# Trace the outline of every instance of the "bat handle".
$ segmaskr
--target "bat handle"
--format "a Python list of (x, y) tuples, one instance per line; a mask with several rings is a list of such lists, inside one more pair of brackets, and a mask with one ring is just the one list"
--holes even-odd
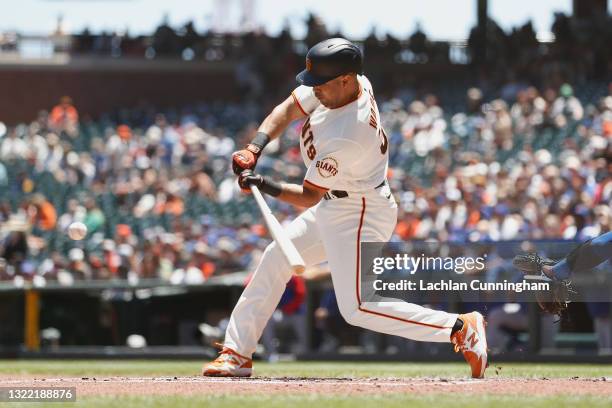
[(263, 211), (270, 212), (272, 212), (268, 210), (268, 207), (258, 187), (254, 185), (251, 185), (250, 188), (253, 195), (260, 208)]

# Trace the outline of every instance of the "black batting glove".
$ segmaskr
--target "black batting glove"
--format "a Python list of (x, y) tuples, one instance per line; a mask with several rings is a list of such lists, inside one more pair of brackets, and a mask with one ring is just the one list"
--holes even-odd
[(252, 170), (248, 169), (240, 173), (238, 180), (238, 183), (242, 191), (246, 193), (250, 193), (250, 187), (254, 185), (259, 188), (262, 192), (275, 197), (279, 196), (282, 192), (282, 188), (280, 184), (255, 173)]
[(253, 185), (261, 189), (264, 182), (263, 176), (254, 173), (250, 168), (241, 172), (238, 179), (238, 183), (240, 187), (243, 191), (250, 191), (250, 186)]

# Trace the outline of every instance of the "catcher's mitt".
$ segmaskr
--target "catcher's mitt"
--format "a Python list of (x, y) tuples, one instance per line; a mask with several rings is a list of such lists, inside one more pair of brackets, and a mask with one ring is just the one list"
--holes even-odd
[(570, 299), (570, 293), (575, 293), (571, 288), (570, 281), (556, 280), (552, 279), (545, 275), (542, 269), (544, 265), (553, 265), (557, 262), (541, 257), (537, 254), (533, 253), (532, 254), (518, 255), (513, 259), (513, 264), (525, 274), (525, 280), (532, 281), (543, 281), (549, 283), (549, 290), (543, 291), (536, 291), (534, 295), (541, 309), (546, 313), (562, 316), (567, 309)]

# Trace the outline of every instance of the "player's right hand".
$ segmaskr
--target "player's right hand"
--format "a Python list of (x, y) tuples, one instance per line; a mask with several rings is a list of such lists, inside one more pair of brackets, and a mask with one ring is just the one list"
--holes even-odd
[(236, 175), (240, 175), (244, 170), (254, 169), (258, 158), (256, 154), (246, 148), (232, 153), (232, 167), (233, 171)]
[(247, 169), (240, 173), (238, 180), (238, 183), (242, 191), (246, 193), (250, 193), (250, 186), (253, 185), (258, 186), (256, 187), (261, 188), (263, 181), (263, 176), (256, 174), (251, 170)]

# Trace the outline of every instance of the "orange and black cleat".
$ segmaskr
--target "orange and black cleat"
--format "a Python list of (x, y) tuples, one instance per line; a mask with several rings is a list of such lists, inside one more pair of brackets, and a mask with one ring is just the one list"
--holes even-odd
[(451, 341), (454, 345), (455, 352), (461, 351), (465, 359), (471, 368), (473, 378), (483, 378), (485, 371), (488, 366), (488, 362), (487, 345), (485, 327), (486, 324), (483, 316), (478, 311), (466, 314), (459, 315), (459, 319), (463, 321), (463, 327), (452, 335)]
[(221, 377), (250, 377), (252, 374), (252, 359), (246, 357), (239, 354), (233, 350), (227, 347), (223, 347), (218, 356), (215, 360), (205, 365), (202, 370), (202, 376)]

